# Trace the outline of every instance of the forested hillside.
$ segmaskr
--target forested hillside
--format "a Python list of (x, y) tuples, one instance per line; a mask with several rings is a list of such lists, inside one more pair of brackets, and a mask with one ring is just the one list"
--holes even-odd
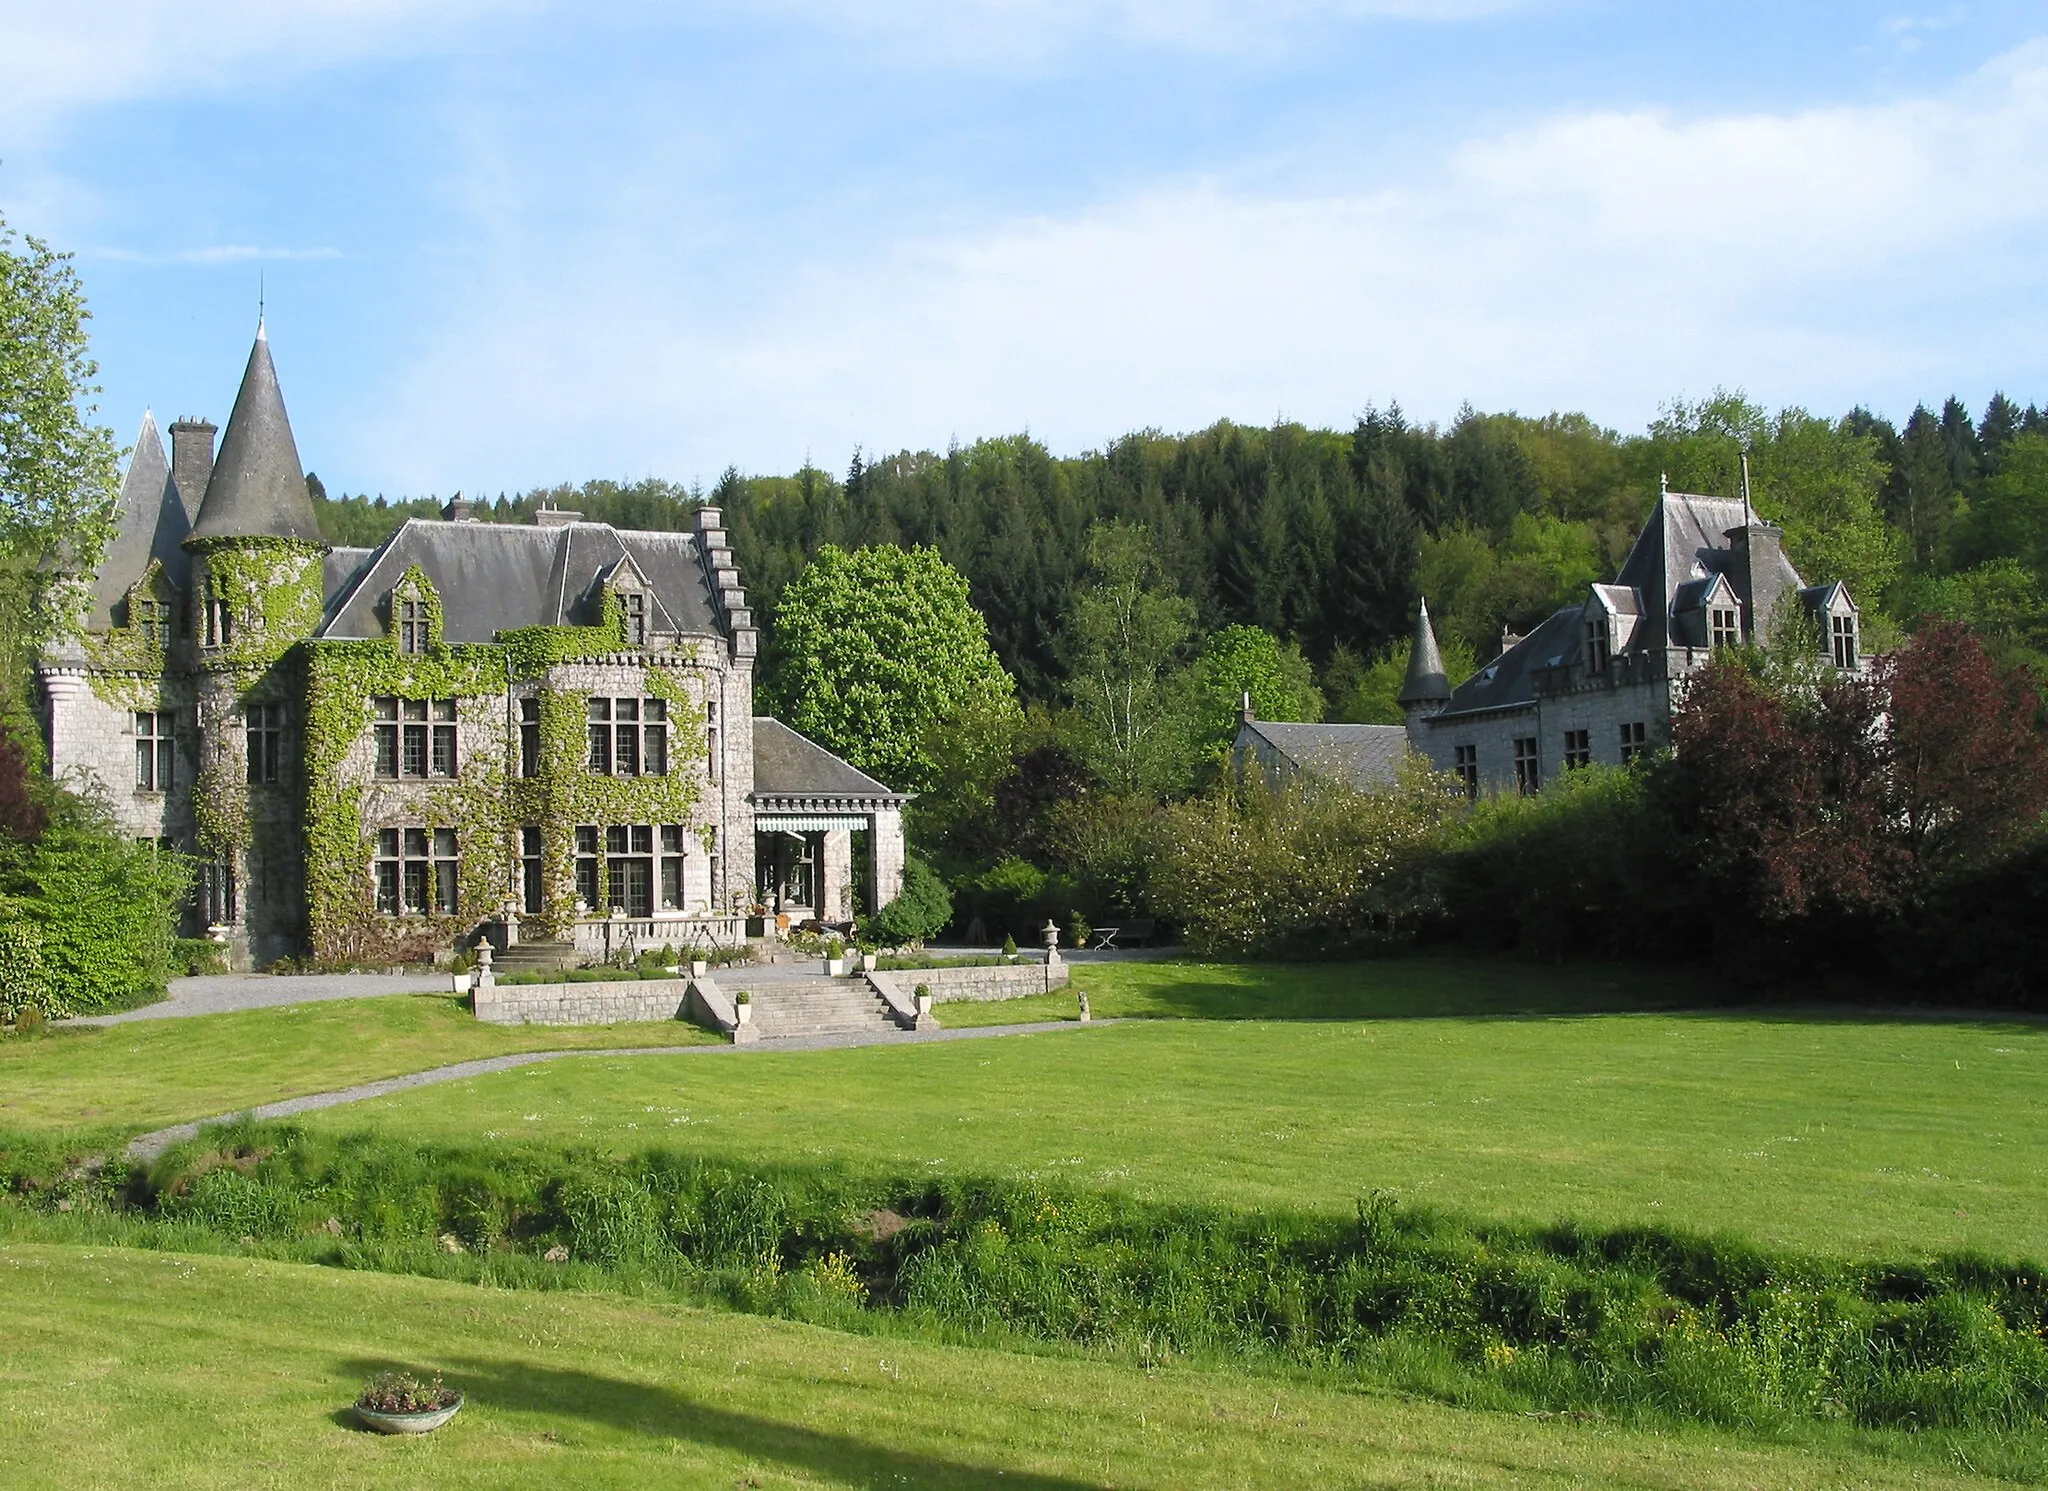
[[(842, 480), (812, 467), (784, 477), (728, 474), (708, 493), (656, 479), (541, 489), (479, 506), (480, 516), (520, 522), (544, 501), (627, 526), (682, 527), (700, 499), (724, 507), (756, 606), (771, 625), (781, 592), (822, 545), (932, 544), (966, 576), (995, 648), (1026, 700), (1057, 701), (1064, 681), (1055, 640), (1088, 564), (1088, 532), (1106, 519), (1144, 525), (1164, 573), (1195, 608), (1199, 633), (1252, 624), (1298, 644), (1318, 670), (1334, 715), (1382, 718), (1390, 704), (1363, 665), (1401, 646), (1424, 594), (1450, 650), (1481, 662), (1498, 650), (1503, 629), (1523, 631), (1617, 566), (1660, 487), (1736, 495), (1746, 450), (1757, 509), (1786, 527), (1791, 551), (1808, 577), (1849, 580), (1880, 642), (1934, 613), (1971, 620), (2009, 658), (2048, 647), (2048, 414), (1998, 397), (1976, 418), (1955, 399), (1916, 411), (1901, 429), (1861, 409), (1834, 420), (1791, 409), (1774, 416), (1732, 394), (1674, 407), (1644, 434), (1624, 436), (1577, 415), (1463, 414), (1448, 427), (1410, 425), (1398, 408), (1370, 411), (1348, 432), (1282, 424), (1265, 430), (1224, 423), (1192, 435), (1131, 434), (1101, 450), (1060, 458), (1026, 435), (987, 439), (950, 450), (856, 459)], [(408, 515), (437, 511), (437, 499), (394, 504), (316, 494), (324, 528), (334, 543), (372, 543)]]

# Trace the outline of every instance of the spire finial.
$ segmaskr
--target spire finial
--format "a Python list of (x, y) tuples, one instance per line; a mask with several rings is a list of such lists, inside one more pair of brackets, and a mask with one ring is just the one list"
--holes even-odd
[(1669, 491), (1668, 482), (1668, 473), (1660, 472), (1660, 496), (1668, 495)]
[(266, 300), (265, 271), (259, 267), (259, 322), (257, 334), (259, 339), (265, 339), (265, 322)]

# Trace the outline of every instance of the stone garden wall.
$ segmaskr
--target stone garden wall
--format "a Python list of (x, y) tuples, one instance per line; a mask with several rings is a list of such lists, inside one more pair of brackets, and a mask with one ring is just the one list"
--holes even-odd
[(572, 1025), (684, 1019), (688, 979), (495, 986), (475, 992), (475, 1016), (486, 1023)]
[(1004, 966), (978, 966), (898, 970), (890, 976), (909, 995), (921, 984), (929, 988), (935, 1005), (955, 1001), (994, 1001), (1045, 993), (1069, 985), (1071, 968), (1064, 962), (1048, 967), (1037, 961)]

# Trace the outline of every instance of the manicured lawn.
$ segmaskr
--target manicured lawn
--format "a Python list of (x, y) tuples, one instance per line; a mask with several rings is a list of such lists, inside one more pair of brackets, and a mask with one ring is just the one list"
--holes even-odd
[[(1095, 1017), (1221, 1019), (1333, 1019), (1631, 1011), (1709, 1007), (1726, 1001), (1726, 988), (1691, 970), (1598, 964), (1565, 967), (1433, 954), (1345, 964), (1208, 964), (1188, 962), (1077, 963), (1071, 966), (1075, 988), (1041, 996), (999, 1001), (943, 1003), (935, 1010), (941, 1026), (958, 1027), (1079, 1018), (1076, 991), (1087, 991)], [(906, 990), (914, 989), (919, 974), (909, 971), (894, 975)]]
[[(1894, 1463), (1835, 1437), (1808, 1446), (1761, 1444), (1700, 1431), (1649, 1433), (1604, 1423), (1534, 1420), (1275, 1380), (1171, 1368), (1152, 1372), (1086, 1359), (1042, 1358), (844, 1334), (778, 1321), (604, 1297), (527, 1293), (243, 1259), (17, 1244), (1, 1246), (0, 1484), (21, 1488), (444, 1487), (1017, 1487), (1029, 1491), (1083, 1491), (1086, 1487), (1399, 1486), (1692, 1488), (1988, 1485), (1917, 1455)], [(451, 1426), (426, 1439), (386, 1439), (356, 1430), (342, 1411), (367, 1373), (393, 1366), (442, 1371), (470, 1400)]]
[(529, 1050), (706, 1043), (715, 1038), (679, 1021), (604, 1027), (507, 1027), (481, 1024), (451, 995), (420, 994), (289, 1006), (238, 1013), (54, 1030), (40, 1039), (0, 1041), (0, 1130), (72, 1130), (125, 1134), (265, 1102), (475, 1058)]
[(1154, 1196), (1349, 1210), (1373, 1188), (1486, 1217), (1654, 1223), (1740, 1232), (1758, 1241), (1855, 1256), (1911, 1256), (1960, 1247), (2048, 1259), (2048, 1028), (2033, 1024), (1713, 1014), (1283, 1022), (1134, 1021), (1049, 1034), (936, 1045), (681, 1059), (659, 1057), (547, 1064), (328, 1111), (308, 1120), (333, 1127), (378, 1126), (437, 1139), (513, 1136), (803, 1161), (826, 1157), (901, 1170), (1032, 1172)]

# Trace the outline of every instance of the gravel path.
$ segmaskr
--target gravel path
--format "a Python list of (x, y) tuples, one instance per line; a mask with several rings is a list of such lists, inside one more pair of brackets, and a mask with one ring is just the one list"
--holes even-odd
[(398, 994), (452, 991), (450, 974), (431, 975), (326, 974), (322, 975), (273, 975), (249, 973), (172, 979), (167, 998), (159, 1003), (116, 1014), (52, 1022), (67, 1025), (111, 1025), (139, 1021), (224, 1013), (287, 1005)]
[[(565, 1058), (708, 1055), (831, 1049), (882, 1044), (901, 1045), (1086, 1029), (1079, 1021), (1060, 1021), (1012, 1025), (908, 1032), (862, 1032), (765, 1040), (740, 1047), (728, 1044), (671, 1047), (575, 1049), (524, 1053), (467, 1061), (327, 1092), (282, 1100), (235, 1113), (185, 1123), (138, 1136), (125, 1147), (132, 1159), (151, 1160), (173, 1145), (196, 1136), (203, 1127), (242, 1117), (265, 1119), (287, 1117), (408, 1090)], [(1117, 1023), (1106, 1019), (1093, 1024)]]

